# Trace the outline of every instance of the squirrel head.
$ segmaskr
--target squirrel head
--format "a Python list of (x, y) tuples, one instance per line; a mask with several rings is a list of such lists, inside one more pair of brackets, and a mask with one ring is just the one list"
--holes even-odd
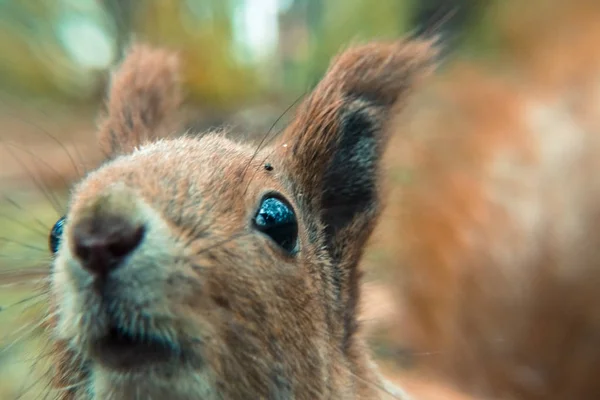
[(65, 399), (154, 397), (178, 399), (269, 398), (372, 398), (377, 389), (357, 327), (361, 254), (380, 213), (380, 160), (389, 136), (388, 120), (399, 111), (415, 85), (432, 70), (435, 53), (431, 41), (405, 40), (353, 46), (336, 58), (320, 83), (299, 107), (295, 118), (275, 142), (262, 148), (235, 142), (216, 132), (164, 139), (165, 122), (175, 113), (182, 99), (176, 54), (135, 44), (114, 74), (105, 116), (99, 129), (99, 142), (107, 160), (75, 186), (56, 242), (51, 284), (51, 306), (57, 315), (53, 320), (59, 386), (73, 386), (62, 393)]

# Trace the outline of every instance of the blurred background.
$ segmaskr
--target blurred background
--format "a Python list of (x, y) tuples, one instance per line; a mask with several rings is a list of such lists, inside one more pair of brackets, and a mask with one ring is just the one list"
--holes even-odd
[[(37, 333), (43, 329), (44, 296), (35, 293), (48, 271), (47, 232), (64, 209), (70, 183), (99, 162), (94, 133), (97, 114), (102, 107), (110, 70), (133, 39), (175, 48), (183, 55), (187, 101), (186, 115), (190, 129), (201, 130), (228, 126), (232, 132), (251, 139), (260, 138), (297, 98), (309, 91), (323, 74), (332, 56), (349, 44), (373, 38), (395, 38), (402, 35), (441, 34), (444, 49), (439, 82), (460, 84), (441, 86), (437, 94), (481, 84), (482, 77), (502, 77), (515, 87), (536, 85), (552, 90), (598, 66), (590, 61), (600, 56), (595, 26), (600, 25), (599, 3), (594, 0), (341, 0), (0, 0), (0, 307), (6, 307), (0, 314), (0, 399), (42, 398), (47, 376), (43, 356), (49, 351)], [(373, 245), (366, 259), (370, 287), (378, 288), (391, 262), (385, 239)], [(375, 319), (387, 316), (385, 291), (373, 289), (365, 312)], [(402, 355), (402, 348), (391, 348), (373, 338), (378, 356)], [(408, 177), (392, 166), (392, 176), (399, 185)], [(282, 125), (291, 113), (284, 113)]]

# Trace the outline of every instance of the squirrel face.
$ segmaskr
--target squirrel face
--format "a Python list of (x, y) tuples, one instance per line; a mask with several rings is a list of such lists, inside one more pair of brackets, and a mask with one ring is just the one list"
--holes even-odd
[(351, 48), (336, 59), (320, 84), (300, 107), (294, 120), (275, 143), (262, 149), (230, 141), (218, 132), (160, 140), (158, 132), (180, 103), (176, 56), (141, 45), (134, 46), (114, 76), (106, 115), (100, 127), (99, 143), (107, 156), (105, 163), (75, 186), (62, 232), (55, 235), (56, 250), (51, 286), (58, 385), (74, 387), (62, 397), (78, 399), (130, 398), (213, 399), (264, 398), (275, 399), (376, 398), (379, 390), (362, 341), (358, 333), (359, 261), (380, 210), (379, 161), (387, 141), (387, 121), (395, 114), (417, 82), (430, 71), (434, 53), (428, 41), (404, 41), (393, 43), (377, 43)]

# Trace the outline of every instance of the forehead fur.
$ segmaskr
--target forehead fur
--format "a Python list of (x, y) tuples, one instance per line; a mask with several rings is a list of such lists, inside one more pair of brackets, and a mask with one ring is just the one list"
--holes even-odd
[(244, 210), (250, 206), (254, 206), (261, 192), (268, 190), (283, 190), (277, 178), (277, 172), (270, 173), (263, 168), (261, 162), (264, 157), (253, 157), (255, 151), (254, 147), (229, 140), (221, 134), (206, 134), (199, 138), (190, 136), (173, 139), (166, 139), (147, 144), (129, 154), (123, 155), (107, 163), (92, 174), (78, 186), (76, 201), (72, 208), (77, 212), (79, 205), (92, 201), (105, 186), (121, 183), (125, 184), (143, 200), (164, 211), (164, 217), (181, 220), (184, 214), (191, 218), (188, 225), (197, 220), (188, 215), (197, 211), (200, 206), (210, 205), (213, 212), (228, 210)]

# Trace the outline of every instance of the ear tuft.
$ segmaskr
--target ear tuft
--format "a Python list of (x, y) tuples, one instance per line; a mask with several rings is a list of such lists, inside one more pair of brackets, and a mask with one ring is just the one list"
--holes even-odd
[(179, 78), (179, 59), (175, 53), (161, 49), (156, 49), (144, 44), (134, 44), (128, 51), (124, 60), (112, 75), (106, 114), (100, 124), (100, 143), (101, 147), (109, 157), (130, 152), (139, 145), (160, 135), (160, 130), (168, 118), (177, 111), (182, 99)]
[(321, 84), (330, 85), (345, 96), (360, 98), (366, 101), (379, 105), (389, 106), (409, 94), (418, 82), (433, 71), (437, 54), (435, 43), (435, 39), (430, 40), (404, 40), (392, 42), (376, 42), (351, 48), (344, 52), (333, 61), (325, 79)]
[(360, 214), (378, 210), (379, 163), (390, 132), (385, 126), (391, 114), (397, 111), (418, 84), (433, 72), (437, 53), (434, 40), (401, 40), (394, 42), (376, 42), (350, 48), (335, 59), (323, 79), (300, 108), (294, 120), (283, 136), (280, 143), (286, 143), (291, 151), (282, 151), (293, 180), (303, 193), (311, 193), (309, 206), (317, 213), (323, 215), (324, 222), (330, 230), (337, 231), (347, 225), (358, 226), (352, 221)]
[(391, 130), (388, 122), (420, 82), (433, 71), (437, 54), (433, 41), (405, 40), (391, 43), (377, 42), (351, 48), (336, 58), (323, 79), (300, 108), (294, 120), (280, 140), (275, 150), (280, 154), (297, 200), (306, 212), (319, 218), (313, 238), (322, 238), (326, 250), (331, 257), (332, 267), (331, 277), (338, 299), (339, 313), (344, 322), (343, 349), (350, 348), (357, 323), (355, 318), (358, 301), (359, 261), (380, 212), (380, 163)]

